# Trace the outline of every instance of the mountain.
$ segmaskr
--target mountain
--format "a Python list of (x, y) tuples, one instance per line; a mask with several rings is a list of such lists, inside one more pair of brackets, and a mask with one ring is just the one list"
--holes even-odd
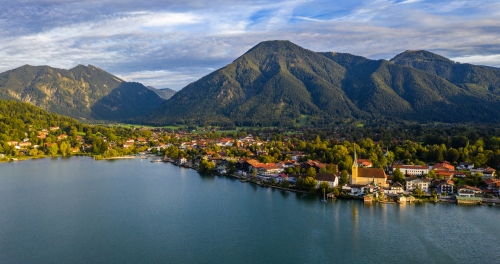
[[(323, 53), (328, 57), (349, 69), (343, 82), (343, 89), (360, 110), (370, 113), (375, 117), (396, 118), (406, 120), (413, 120), (423, 122), (437, 121), (444, 122), (470, 122), (474, 121), (487, 122), (498, 119), (495, 113), (498, 113), (496, 105), (500, 101), (500, 97), (488, 91), (483, 91), (464, 89), (451, 83), (437, 75), (411, 67), (399, 65), (383, 60), (369, 60), (348, 54)], [(479, 104), (483, 108), (476, 108)]]
[(15, 69), (0, 73), (0, 99), (15, 100), (29, 103), (48, 111), (81, 119), (108, 120), (121, 120), (146, 114), (164, 102), (158, 95), (141, 84), (130, 82), (125, 82), (117, 77), (112, 75), (97, 67), (91, 65), (85, 66), (79, 65), (69, 70), (53, 68), (48, 66), (34, 66), (26, 65)]
[[(330, 52), (317, 53), (300, 47), (288, 41), (267, 41), (259, 44), (225, 67), (215, 71), (184, 88), (143, 119), (152, 124), (168, 124), (179, 123), (204, 125), (202, 124), (265, 126), (273, 125), (286, 126), (295, 125), (306, 117), (310, 125), (327, 124), (355, 119), (368, 120), (410, 120), (422, 122), (500, 122), (500, 97), (497, 92), (497, 68), (458, 64), (438, 55), (427, 52), (408, 52), (398, 55), (392, 61), (380, 60), (372, 60), (351, 54)], [(465, 69), (469, 69), (469, 75), (461, 76)]]
[(169, 88), (156, 88), (151, 86), (147, 86), (150, 90), (154, 92), (160, 97), (163, 99), (167, 100), (173, 96), (176, 92), (176, 91)]
[(468, 64), (462, 64), (430, 52), (421, 50), (409, 50), (397, 55), (392, 59), (390, 61), (398, 65), (408, 66), (439, 76), (456, 85), (462, 88), (470, 90), (487, 90), (495, 94), (500, 95), (500, 69), (498, 68)]
[(234, 123), (238, 125), (293, 125), (303, 115), (307, 115), (321, 122), (321, 117), (335, 113), (340, 116), (346, 117), (355, 116), (362, 114), (351, 101), (343, 99), (347, 96), (342, 89), (342, 83), (346, 70), (342, 66), (320, 54), (302, 48), (288, 41), (274, 41), (261, 43), (227, 66), (208, 75), (182, 89), (166, 102), (156, 111), (145, 118), (156, 124), (177, 123)]

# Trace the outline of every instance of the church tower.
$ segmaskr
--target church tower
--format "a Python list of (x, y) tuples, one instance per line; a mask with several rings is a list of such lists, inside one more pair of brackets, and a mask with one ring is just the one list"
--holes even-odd
[(352, 166), (351, 179), (350, 185), (351, 184), (357, 184), (358, 171), (358, 167), (356, 151), (355, 147), (353, 144), (354, 148), (354, 158)]

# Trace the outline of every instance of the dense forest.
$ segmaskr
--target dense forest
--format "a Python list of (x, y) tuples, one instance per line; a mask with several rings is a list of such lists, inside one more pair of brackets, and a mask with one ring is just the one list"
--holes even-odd
[[(78, 154), (97, 155), (111, 155), (115, 156), (136, 153), (144, 150), (144, 146), (136, 148), (135, 147), (126, 149), (119, 147), (127, 138), (150, 137), (152, 132), (149, 130), (142, 130), (119, 127), (119, 126), (112, 127), (99, 125), (84, 124), (72, 118), (48, 112), (30, 104), (4, 100), (0, 100), (0, 154), (2, 154), (1, 160), (8, 160), (9, 157), (33, 157), (54, 156), (59, 155), (66, 156)], [(15, 147), (24, 144), (22, 148)]]

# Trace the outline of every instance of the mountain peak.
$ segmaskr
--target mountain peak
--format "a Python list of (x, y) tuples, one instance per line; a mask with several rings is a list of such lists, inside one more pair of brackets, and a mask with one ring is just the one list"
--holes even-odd
[(448, 63), (454, 63), (454, 62), (447, 58), (437, 54), (424, 50), (406, 50), (406, 51), (399, 54), (390, 60), (390, 61), (395, 62), (395, 63), (412, 60), (410, 61), (431, 62), (436, 62), (438, 61)]
[(256, 51), (263, 52), (261, 51), (275, 52), (287, 50), (304, 49), (299, 46), (293, 43), (288, 40), (268, 40), (270, 41), (265, 41), (261, 42), (249, 50), (246, 54)]

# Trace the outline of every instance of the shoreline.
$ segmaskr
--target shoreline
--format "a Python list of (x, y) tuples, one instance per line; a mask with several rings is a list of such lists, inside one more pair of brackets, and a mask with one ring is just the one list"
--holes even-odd
[[(160, 156), (148, 156), (150, 155), (136, 156), (132, 155), (112, 157), (107, 158), (95, 159), (95, 156), (87, 155), (74, 155), (65, 157), (59, 156), (54, 157), (50, 156), (36, 157), (24, 157), (20, 159), (12, 160), (2, 160), (0, 163), (5, 163), (9, 162), (15, 163), (21, 161), (36, 159), (54, 158), (87, 157), (94, 158), (94, 160), (115, 160), (138, 159), (146, 159)], [(235, 179), (239, 179), (243, 183), (248, 183), (257, 185), (263, 188), (271, 188), (283, 191), (309, 195), (316, 195), (318, 194), (313, 194), (307, 191), (288, 188), (286, 188), (279, 186), (267, 184), (262, 184), (262, 182), (256, 181), (258, 182), (253, 181), (248, 178), (233, 174), (227, 174), (211, 173), (206, 175), (230, 177)], [(437, 201), (417, 199), (413, 202), (400, 203), (386, 200), (381, 201), (377, 200), (366, 202), (368, 204), (376, 203), (385, 204), (410, 204), (433, 203), (441, 203), (454, 204), (458, 205), (457, 202), (439, 199)], [(482, 204), (474, 204), (476, 205), (500, 207), (500, 199), (497, 200), (488, 198), (483, 198)], [(346, 200), (354, 199), (357, 200), (363, 200), (362, 198), (346, 195), (342, 195), (329, 200), (341, 199)], [(197, 169), (176, 164), (167, 160), (163, 160), (162, 163), (170, 163), (175, 166), (195, 170), (199, 175), (203, 175)], [(466, 206), (470, 204), (461, 204), (459, 205)]]

